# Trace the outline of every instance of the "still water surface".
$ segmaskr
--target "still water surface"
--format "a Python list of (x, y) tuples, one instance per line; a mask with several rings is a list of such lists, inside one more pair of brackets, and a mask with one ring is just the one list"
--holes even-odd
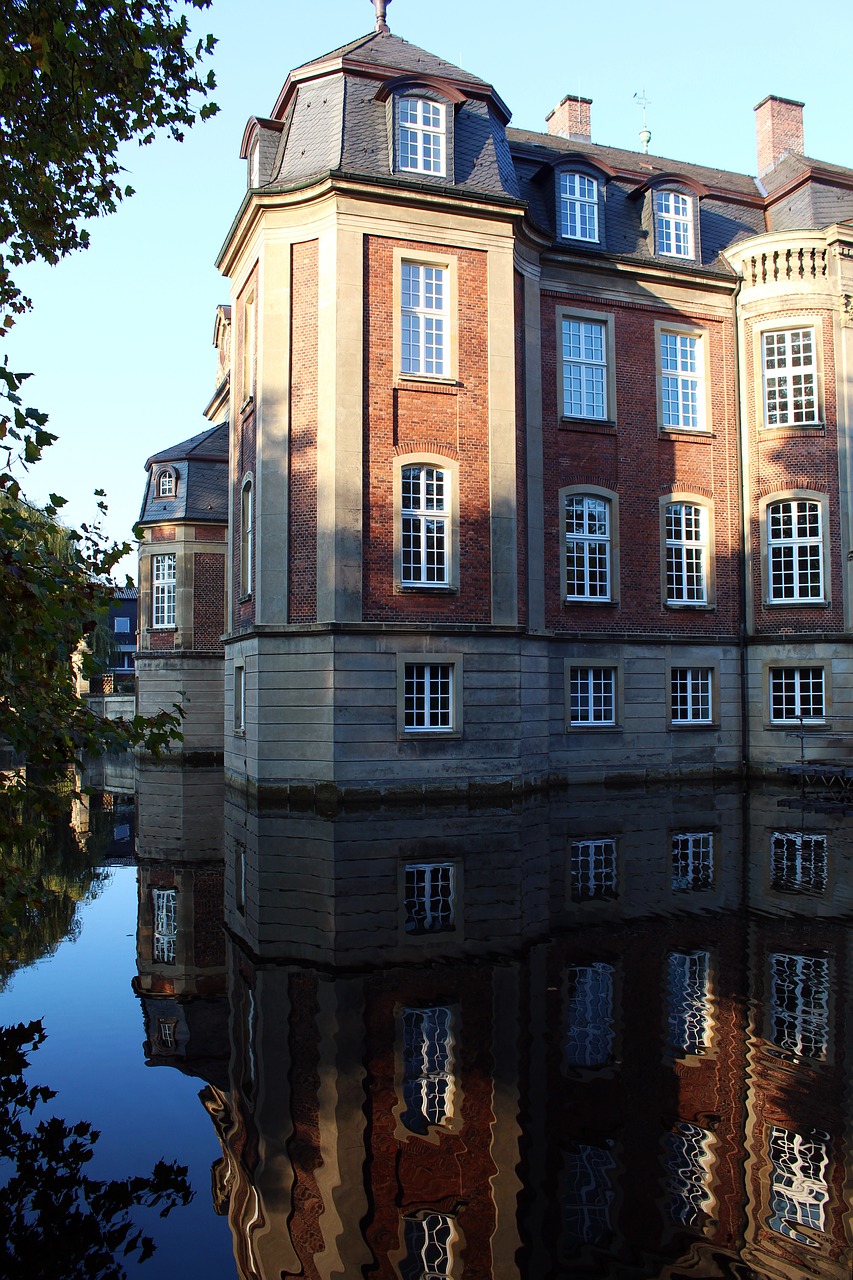
[[(361, 1277), (415, 1280), (547, 1280), (552, 1277), (741, 1277), (849, 1279), (853, 1262), (853, 1018), (850, 1013), (853, 912), (853, 840), (846, 812), (774, 789), (576, 790), (551, 800), (498, 809), (359, 810), (332, 815), (246, 810), (211, 772), (156, 769), (137, 777), (137, 818), (110, 792), (75, 820), (109, 826), (108, 869), (78, 910), (75, 938), (12, 973), (0, 997), (0, 1024), (41, 1020), (47, 1039), (30, 1051), (26, 1082), (53, 1088), (57, 1096), (36, 1103), (29, 1129), (46, 1116), (62, 1117), (71, 1137), (42, 1142), (36, 1177), (60, 1205), (69, 1168), (102, 1217), (99, 1248), (66, 1210), (52, 1225), (9, 1160), (0, 1164), (0, 1211), (10, 1276)], [(67, 1157), (79, 1121), (99, 1131), (80, 1139), (93, 1156), (76, 1166)], [(5, 1106), (14, 1112), (15, 1064), (7, 1042)], [(153, 1241), (154, 1253), (137, 1266), (147, 1247), (132, 1243), (136, 1228)], [(39, 1267), (23, 1266), (26, 1229)], [(104, 1241), (117, 1252), (113, 1271), (103, 1264)], [(119, 1188), (139, 1178), (127, 1207)], [(33, 1158), (21, 1139), (18, 1166)]]

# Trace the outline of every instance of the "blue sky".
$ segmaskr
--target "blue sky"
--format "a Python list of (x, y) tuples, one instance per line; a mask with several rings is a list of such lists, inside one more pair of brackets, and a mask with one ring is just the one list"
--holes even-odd
[[(50, 414), (50, 427), (60, 438), (25, 486), (33, 500), (43, 501), (51, 489), (67, 496), (69, 518), (77, 523), (94, 515), (93, 488), (106, 488), (110, 507), (107, 529), (117, 539), (129, 538), (140, 505), (146, 456), (206, 428), (202, 411), (213, 390), (215, 359), (212, 343), (214, 308), (228, 299), (228, 286), (212, 265), (245, 190), (245, 167), (238, 152), (247, 117), (268, 114), (290, 68), (373, 29), (371, 0), (330, 0), (313, 6), (280, 0), (215, 0), (210, 10), (192, 19), (199, 35), (211, 30), (220, 40), (213, 56), (220, 115), (195, 127), (180, 146), (164, 137), (147, 148), (125, 147), (121, 158), (137, 194), (117, 213), (91, 225), (92, 247), (52, 268), (33, 266), (19, 278), (36, 307), (13, 331), (7, 344), (12, 368), (33, 371), (26, 399)], [(806, 9), (794, 0), (778, 0), (771, 8), (719, 0), (712, 6), (637, 5), (634, 0), (611, 0), (607, 6), (540, 0), (535, 4), (436, 3), (432, 0), (392, 0), (387, 13), (392, 32), (488, 79), (508, 104), (517, 127), (543, 129), (548, 111), (569, 91), (592, 98), (592, 140), (635, 149), (642, 120), (633, 94), (646, 90), (652, 153), (753, 173), (755, 169), (754, 107), (768, 92), (805, 101), (805, 150), (812, 156), (853, 167), (853, 139), (847, 90), (853, 6), (817, 0)]]

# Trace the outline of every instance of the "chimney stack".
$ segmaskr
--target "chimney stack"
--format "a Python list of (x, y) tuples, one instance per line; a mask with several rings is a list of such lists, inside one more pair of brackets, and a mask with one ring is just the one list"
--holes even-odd
[(590, 110), (593, 100), (572, 94), (563, 98), (547, 117), (547, 128), (549, 134), (577, 141), (591, 142)]
[(755, 107), (756, 121), (758, 176), (775, 167), (786, 153), (793, 152), (800, 154), (804, 153), (803, 102), (769, 95)]

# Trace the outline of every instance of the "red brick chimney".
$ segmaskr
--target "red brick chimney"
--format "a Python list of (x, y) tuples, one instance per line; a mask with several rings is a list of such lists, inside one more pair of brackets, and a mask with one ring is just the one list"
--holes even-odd
[(774, 167), (788, 151), (804, 154), (803, 102), (769, 95), (754, 108), (756, 115), (758, 170), (759, 176)]
[(563, 98), (547, 117), (547, 128), (549, 134), (579, 141), (591, 141), (590, 109), (593, 100), (572, 94)]

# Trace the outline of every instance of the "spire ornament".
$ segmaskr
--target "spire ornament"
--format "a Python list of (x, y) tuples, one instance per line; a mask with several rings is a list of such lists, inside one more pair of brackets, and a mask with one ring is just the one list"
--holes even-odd
[(386, 23), (386, 9), (391, 0), (370, 0), (374, 6), (376, 14), (375, 32), (389, 34), (390, 30)]

